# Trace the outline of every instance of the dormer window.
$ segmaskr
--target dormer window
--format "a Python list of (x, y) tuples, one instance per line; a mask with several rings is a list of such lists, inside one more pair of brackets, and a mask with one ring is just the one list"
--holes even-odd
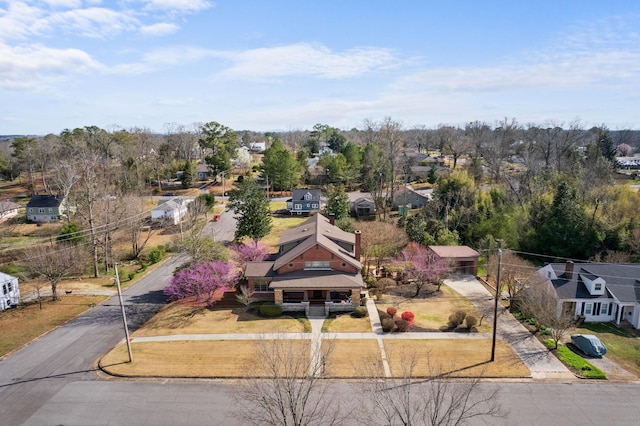
[(313, 198), (311, 193), (309, 192), (307, 192), (304, 196), (304, 200), (311, 200)]
[(595, 283), (594, 286), (594, 291), (601, 291), (602, 289), (602, 284), (600, 283)]

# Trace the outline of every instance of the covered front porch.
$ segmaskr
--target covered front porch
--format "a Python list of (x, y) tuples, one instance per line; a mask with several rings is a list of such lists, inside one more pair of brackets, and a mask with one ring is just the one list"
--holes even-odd
[(318, 274), (317, 270), (312, 275), (303, 270), (298, 273), (288, 274), (284, 277), (275, 277), (269, 286), (274, 291), (274, 302), (282, 307), (284, 312), (304, 312), (308, 316), (310, 307), (324, 307), (325, 315), (337, 312), (352, 312), (361, 302), (361, 291), (365, 288), (360, 274), (344, 274), (331, 271)]

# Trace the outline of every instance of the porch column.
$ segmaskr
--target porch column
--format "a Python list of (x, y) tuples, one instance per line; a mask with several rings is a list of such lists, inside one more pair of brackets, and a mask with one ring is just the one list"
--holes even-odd
[(359, 306), (360, 304), (360, 288), (356, 288), (358, 289), (353, 289), (351, 290), (352, 294), (352, 304), (356, 306)]
[(619, 305), (617, 305), (616, 323), (616, 325), (620, 325), (621, 317), (623, 309), (623, 306)]
[(303, 301), (306, 302), (309, 300), (308, 296), (308, 292), (309, 291), (305, 290), (303, 292)]
[(275, 289), (274, 292), (274, 300), (275, 304), (282, 304), (283, 302), (283, 290), (281, 289)]

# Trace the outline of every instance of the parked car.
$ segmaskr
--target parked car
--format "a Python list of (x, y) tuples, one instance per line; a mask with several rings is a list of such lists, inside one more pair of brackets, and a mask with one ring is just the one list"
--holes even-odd
[(597, 336), (588, 334), (573, 334), (571, 338), (572, 343), (579, 349), (587, 355), (597, 357), (601, 357), (607, 352), (607, 348)]
[(163, 196), (168, 197), (172, 197), (176, 195), (172, 192), (166, 192), (168, 193), (164, 193)]

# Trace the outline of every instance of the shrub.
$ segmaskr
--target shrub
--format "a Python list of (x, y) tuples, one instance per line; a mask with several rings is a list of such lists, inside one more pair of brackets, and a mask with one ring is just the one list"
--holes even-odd
[(133, 280), (136, 274), (135, 272), (129, 272), (128, 275), (128, 279), (129, 281)]
[(366, 307), (363, 306), (359, 306), (358, 308), (357, 306), (352, 314), (353, 317), (358, 318), (362, 318), (366, 317), (368, 312)]
[(388, 313), (384, 312), (378, 311), (379, 315), (381, 321), (385, 319), (392, 318)]
[(396, 321), (395, 319), (395, 324), (399, 332), (404, 332), (408, 331), (410, 324), (407, 320), (403, 319), (397, 319)]
[(414, 321), (415, 316), (412, 312), (408, 311), (402, 313), (401, 318), (409, 323), (413, 323)]
[(391, 317), (395, 316), (397, 312), (397, 309), (391, 306), (387, 308), (386, 311)]
[(396, 324), (393, 318), (386, 318), (381, 320), (382, 330), (385, 332), (391, 332), (395, 330), (396, 328)]
[(259, 311), (262, 316), (271, 318), (280, 316), (282, 313), (282, 307), (271, 303), (268, 303), (260, 305), (259, 310)]
[(396, 281), (390, 278), (381, 278), (376, 281), (374, 287), (382, 291), (390, 287), (396, 286)]
[(158, 263), (164, 256), (164, 249), (160, 246), (151, 249), (149, 253), (149, 259), (152, 264)]
[(478, 323), (478, 318), (472, 315), (468, 315), (465, 319), (466, 328), (470, 330), (475, 327)]
[(456, 311), (456, 312), (450, 315), (448, 319), (449, 321), (449, 327), (454, 328), (456, 328), (461, 325), (464, 321), (466, 316), (466, 312), (462, 311)]

